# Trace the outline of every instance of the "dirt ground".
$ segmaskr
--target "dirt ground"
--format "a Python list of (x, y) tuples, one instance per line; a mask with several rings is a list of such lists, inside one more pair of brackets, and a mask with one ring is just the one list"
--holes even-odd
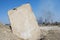
[(9, 28), (9, 27), (2, 25), (0, 25), (0, 40), (23, 40), (21, 39), (12, 33), (10, 29)]
[[(60, 27), (40, 27), (40, 28), (42, 32), (41, 36), (42, 38), (38, 40), (60, 40)], [(4, 25), (0, 25), (0, 40), (24, 40), (20, 38), (13, 34), (9, 27)]]

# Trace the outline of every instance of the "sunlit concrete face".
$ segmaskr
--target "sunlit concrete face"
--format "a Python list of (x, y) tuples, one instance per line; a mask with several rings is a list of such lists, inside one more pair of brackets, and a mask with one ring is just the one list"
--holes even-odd
[[(12, 10), (8, 11), (8, 13), (11, 25), (13, 33), (19, 37), (24, 39), (28, 39), (34, 40), (39, 36), (37, 35), (41, 35), (39, 33), (40, 31), (35, 17), (31, 8), (30, 4), (25, 4), (21, 6)], [(32, 38), (33, 38), (34, 39), (32, 39)]]

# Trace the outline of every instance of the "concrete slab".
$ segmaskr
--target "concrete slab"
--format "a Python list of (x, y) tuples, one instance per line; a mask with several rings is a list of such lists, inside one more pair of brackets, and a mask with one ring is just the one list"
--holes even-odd
[(34, 14), (30, 5), (31, 4), (25, 4), (17, 8), (15, 8), (12, 10), (8, 11), (9, 18), (11, 23), (13, 33), (20, 37), (21, 38), (27, 39), (36, 40), (40, 35), (40, 30), (37, 22)]

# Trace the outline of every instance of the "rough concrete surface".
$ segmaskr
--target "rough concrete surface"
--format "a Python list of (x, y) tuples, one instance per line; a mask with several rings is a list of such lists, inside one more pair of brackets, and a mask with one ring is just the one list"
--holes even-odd
[(37, 39), (40, 35), (41, 32), (40, 31), (37, 21), (35, 16), (29, 3), (25, 4), (21, 5), (23, 6), (18, 7), (15, 9), (8, 11), (8, 13), (11, 25), (13, 33), (19, 37), (22, 38), (26, 39), (33, 40)]

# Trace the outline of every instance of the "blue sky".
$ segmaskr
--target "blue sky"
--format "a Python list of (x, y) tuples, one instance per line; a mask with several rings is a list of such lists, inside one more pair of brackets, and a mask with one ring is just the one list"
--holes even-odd
[[(22, 5), (27, 3), (28, 2), (29, 2), (36, 17), (38, 20), (41, 16), (43, 19), (48, 17), (48, 19), (52, 19), (54, 21), (59, 21), (60, 23), (60, 0), (0, 0), (0, 22), (5, 23), (5, 24), (9, 23), (8, 12), (8, 10), (12, 9), (16, 7), (18, 7)], [(52, 16), (50, 18), (49, 14), (50, 15)], [(50, 12), (51, 14), (48, 13)]]

